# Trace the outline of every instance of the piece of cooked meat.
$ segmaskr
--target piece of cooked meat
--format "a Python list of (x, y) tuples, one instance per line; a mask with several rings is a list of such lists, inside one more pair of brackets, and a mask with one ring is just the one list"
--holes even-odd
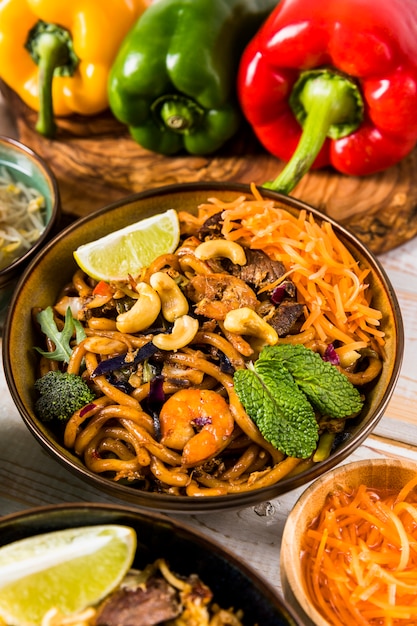
[(248, 307), (255, 310), (258, 304), (258, 301), (254, 292), (244, 281), (235, 276), (221, 273), (213, 273), (211, 274), (194, 276), (184, 288), (184, 292), (189, 299), (196, 304), (195, 314), (218, 320), (223, 320), (229, 311), (243, 307)]
[(144, 586), (122, 588), (112, 594), (100, 607), (96, 619), (96, 626), (153, 626), (175, 618), (181, 614), (182, 608), (181, 604), (178, 600), (176, 592), (163, 578), (150, 578)]
[(222, 210), (221, 212), (216, 213), (210, 217), (203, 223), (198, 232), (198, 238), (203, 241), (206, 239), (216, 238), (220, 238), (222, 229), (223, 222), (222, 217)]
[(291, 300), (284, 300), (277, 306), (273, 315), (268, 319), (268, 323), (275, 329), (279, 337), (283, 337), (289, 334), (293, 334), (299, 330), (298, 326), (299, 326), (298, 322), (303, 313), (303, 305)]
[(227, 271), (236, 276), (257, 290), (273, 284), (285, 274), (285, 267), (281, 262), (271, 259), (267, 254), (260, 250), (254, 250), (245, 248), (247, 262), (243, 267), (232, 263), (227, 263)]

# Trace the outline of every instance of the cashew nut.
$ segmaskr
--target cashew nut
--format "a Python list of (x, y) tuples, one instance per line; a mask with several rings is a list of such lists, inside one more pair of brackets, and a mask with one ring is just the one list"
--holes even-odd
[(194, 253), (197, 258), (204, 260), (220, 257), (228, 258), (230, 260), (235, 264), (242, 265), (246, 265), (246, 255), (242, 246), (235, 242), (222, 239), (214, 239), (212, 240), (208, 240), (202, 243), (195, 249)]
[(275, 345), (278, 341), (278, 335), (274, 328), (258, 315), (254, 310), (248, 307), (244, 307), (239, 309), (235, 309), (227, 313), (224, 320), (224, 326), (227, 331), (238, 334), (252, 336), (262, 340), (265, 343), (269, 345)]
[(158, 294), (151, 286), (144, 282), (137, 283), (137, 289), (139, 296), (132, 308), (126, 312), (119, 315), (116, 319), (116, 326), (118, 331), (124, 333), (135, 333), (146, 329), (155, 321), (161, 309), (161, 301)]
[(170, 322), (174, 322), (179, 317), (188, 313), (189, 307), (188, 301), (177, 284), (174, 279), (165, 272), (160, 271), (154, 273), (150, 278), (150, 283), (152, 287), (159, 295), (161, 302), (162, 314), (165, 319)]
[(198, 331), (199, 327), (198, 320), (188, 315), (183, 315), (175, 320), (171, 334), (162, 333), (154, 336), (152, 341), (156, 347), (162, 350), (177, 350), (189, 344), (194, 338)]
[(195, 274), (206, 275), (213, 273), (212, 269), (209, 266), (206, 262), (202, 260), (197, 258), (194, 254), (186, 254), (180, 258), (180, 266), (182, 271), (186, 276)]

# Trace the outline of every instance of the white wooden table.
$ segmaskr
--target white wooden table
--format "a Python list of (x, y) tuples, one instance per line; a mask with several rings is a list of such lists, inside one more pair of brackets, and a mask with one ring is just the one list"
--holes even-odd
[[(1, 366), (0, 378), (0, 516), (36, 506), (65, 502), (98, 502), (123, 503), (85, 484), (49, 456), (34, 439), (22, 421), (10, 396)], [(417, 238), (379, 257), (397, 293), (405, 327), (405, 353), (399, 380), (386, 412), (375, 431), (348, 460), (354, 460), (383, 457), (401, 457), (417, 460)], [(304, 487), (255, 508), (249, 508), (241, 511), (180, 517), (185, 521), (229, 548), (262, 574), (277, 590), (281, 591), (279, 569), (280, 538), (287, 515)], [(0, 134), (14, 134), (8, 116), (0, 100)]]

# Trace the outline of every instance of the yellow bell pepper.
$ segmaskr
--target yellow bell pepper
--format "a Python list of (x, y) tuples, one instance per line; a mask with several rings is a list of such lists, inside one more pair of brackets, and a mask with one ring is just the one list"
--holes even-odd
[(150, 2), (150, 0), (0, 0), (0, 77), (10, 88), (14, 90), (29, 107), (40, 112), (36, 128), (39, 133), (53, 137), (56, 129), (54, 116), (66, 116), (76, 113), (83, 115), (97, 114), (108, 107), (107, 85), (109, 70), (124, 37)]

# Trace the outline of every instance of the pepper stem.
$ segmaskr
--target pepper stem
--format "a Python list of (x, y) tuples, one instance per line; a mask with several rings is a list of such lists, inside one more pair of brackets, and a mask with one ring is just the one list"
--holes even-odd
[(53, 78), (55, 74), (71, 76), (74, 72), (78, 64), (78, 59), (74, 52), (70, 35), (66, 30), (54, 24), (39, 21), (30, 31), (25, 46), (39, 68), (39, 114), (35, 129), (41, 134), (47, 137), (54, 137), (56, 130), (56, 125), (54, 120), (52, 90)]
[(56, 125), (54, 119), (52, 93), (52, 88), (54, 71), (56, 67), (65, 63), (66, 58), (65, 51), (65, 46), (60, 42), (56, 36), (45, 33), (38, 39), (39, 65), (39, 96), (40, 104), (38, 120), (35, 127), (39, 133), (48, 137), (54, 137), (56, 130)]
[(151, 108), (152, 112), (156, 117), (159, 124), (171, 131), (180, 134), (186, 134), (199, 125), (204, 115), (204, 110), (193, 100), (187, 97), (177, 94), (170, 94), (158, 98), (153, 104)]
[(348, 135), (358, 128), (363, 119), (363, 101), (357, 85), (349, 78), (326, 69), (304, 72), (294, 86), (290, 99), (290, 104), (303, 129), (301, 137), (297, 147), (290, 160), (275, 180), (266, 183), (262, 186), (288, 195), (312, 166), (327, 137), (337, 139)]

